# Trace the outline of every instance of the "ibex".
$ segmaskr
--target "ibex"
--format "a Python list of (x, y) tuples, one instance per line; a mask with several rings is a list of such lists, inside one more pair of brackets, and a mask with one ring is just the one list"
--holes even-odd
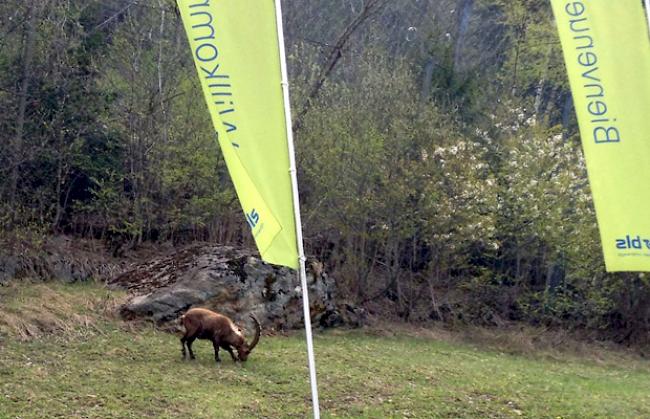
[[(234, 361), (246, 361), (251, 352), (257, 344), (259, 340), (261, 332), (261, 326), (255, 315), (250, 315), (256, 325), (256, 332), (250, 344), (246, 342), (241, 329), (232, 320), (226, 316), (203, 308), (192, 308), (183, 315), (180, 319), (185, 329), (185, 334), (181, 339), (183, 359), (186, 359), (186, 345), (191, 359), (196, 359), (192, 350), (192, 344), (195, 339), (202, 339), (211, 340), (213, 344), (216, 362), (221, 362), (219, 355), (219, 349), (222, 348), (228, 351)], [(234, 347), (237, 351), (238, 357), (232, 352)]]

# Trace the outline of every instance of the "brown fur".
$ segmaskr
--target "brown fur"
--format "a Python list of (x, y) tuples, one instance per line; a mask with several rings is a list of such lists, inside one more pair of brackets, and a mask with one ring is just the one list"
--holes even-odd
[[(181, 339), (183, 359), (186, 359), (186, 345), (191, 359), (195, 359), (191, 345), (195, 339), (203, 339), (212, 341), (214, 349), (216, 362), (220, 362), (219, 353), (219, 349), (222, 348), (229, 352), (234, 361), (246, 361), (250, 353), (258, 343), (261, 331), (261, 327), (259, 322), (252, 314), (251, 316), (256, 324), (256, 332), (250, 344), (246, 342), (241, 329), (232, 320), (226, 316), (203, 308), (193, 308), (180, 318), (181, 322), (185, 328), (185, 334)], [(233, 352), (234, 347), (237, 351), (238, 357)]]

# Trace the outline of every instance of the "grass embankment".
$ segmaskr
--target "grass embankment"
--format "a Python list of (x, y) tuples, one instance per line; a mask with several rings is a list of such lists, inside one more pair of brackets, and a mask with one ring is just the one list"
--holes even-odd
[[(194, 345), (198, 360), (181, 362), (178, 337), (149, 328), (132, 329), (107, 315), (121, 297), (96, 285), (46, 285), (0, 288), (0, 418), (107, 418), (180, 417), (184, 418), (307, 417), (311, 409), (303, 339), (299, 334), (287, 337), (264, 337), (246, 365), (234, 365), (225, 353), (221, 365), (214, 364), (211, 345), (201, 340)], [(526, 417), (535, 418), (650, 417), (650, 365), (643, 360), (608, 352), (586, 361), (567, 353), (560, 358), (541, 353), (510, 355), (496, 349), (482, 350), (474, 346), (403, 335), (381, 336), (359, 331), (335, 331), (315, 335), (323, 417)]]

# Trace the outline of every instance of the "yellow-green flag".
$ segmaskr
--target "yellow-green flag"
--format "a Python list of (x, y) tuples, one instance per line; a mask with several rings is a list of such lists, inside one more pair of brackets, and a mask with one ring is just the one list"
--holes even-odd
[(298, 255), (286, 127), (274, 0), (177, 0), (207, 104), (225, 160), (247, 220), (263, 259), (268, 262), (294, 268), (298, 268)]
[(600, 231), (607, 271), (650, 271), (650, 41), (641, 0), (551, 0), (560, 36), (577, 114)]

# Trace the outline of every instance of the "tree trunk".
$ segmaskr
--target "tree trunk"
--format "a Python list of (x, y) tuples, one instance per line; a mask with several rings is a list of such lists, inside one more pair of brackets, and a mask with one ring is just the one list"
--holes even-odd
[(325, 61), (320, 73), (310, 89), (305, 102), (301, 110), (297, 112), (295, 120), (293, 124), (293, 132), (299, 131), (302, 126), (304, 117), (312, 106), (313, 102), (318, 96), (325, 82), (329, 77), (342, 56), (343, 50), (353, 35), (363, 24), (367, 20), (381, 12), (381, 11), (388, 2), (388, 0), (369, 0), (364, 3), (363, 9), (359, 15), (350, 23), (339, 37)]
[[(22, 72), (18, 94), (19, 96), (19, 103), (16, 121), (16, 134), (14, 138), (13, 150), (14, 166), (12, 170), (10, 188), (9, 202), (14, 203), (17, 198), (18, 185), (20, 176), (20, 164), (24, 157), (24, 130), (26, 118), (27, 102), (33, 70), (32, 66), (36, 33), (35, 21), (38, 10), (37, 5), (41, 1), (34, 1), (30, 3), (28, 10), (27, 23), (25, 29), (25, 40), (23, 52)], [(18, 211), (13, 213), (18, 216)]]
[(457, 8), (457, 30), (455, 39), (454, 52), (453, 71), (456, 72), (461, 70), (462, 54), (464, 42), (469, 29), (469, 25), (473, 10), (474, 0), (460, 0), (460, 3)]

